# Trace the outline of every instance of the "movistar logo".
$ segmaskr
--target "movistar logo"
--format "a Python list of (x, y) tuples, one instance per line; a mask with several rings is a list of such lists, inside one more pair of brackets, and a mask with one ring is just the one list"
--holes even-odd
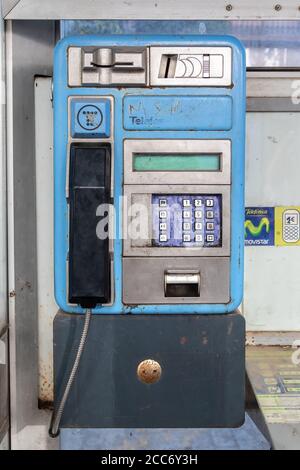
[(247, 237), (247, 230), (252, 236), (257, 237), (260, 235), (264, 227), (265, 227), (267, 233), (269, 233), (270, 229), (270, 222), (268, 218), (267, 217), (263, 217), (259, 222), (259, 223), (256, 227), (251, 220), (246, 220), (244, 225), (245, 229), (245, 237)]

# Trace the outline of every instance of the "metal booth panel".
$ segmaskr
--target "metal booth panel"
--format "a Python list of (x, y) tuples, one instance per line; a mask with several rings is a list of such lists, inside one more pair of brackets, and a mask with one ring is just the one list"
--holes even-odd
[(7, 189), (6, 174), (6, 136), (6, 95), (4, 83), (5, 83), (5, 51), (4, 46), (5, 42), (4, 37), (4, 23), (1, 17), (0, 20), (0, 36), (1, 40), (0, 49), (0, 76), (2, 84), (0, 91), (0, 336), (7, 325), (7, 261), (7, 200), (6, 193)]
[(114, 0), (102, 0), (101, 5), (93, 0), (80, 1), (76, 0), (56, 0), (48, 1), (44, 0), (42, 9), (40, 0), (21, 0), (17, 3), (10, 0), (4, 3), (16, 6), (6, 15), (7, 19), (103, 19), (185, 19), (192, 20), (197, 18), (214, 20), (219, 19), (225, 20), (232, 19), (242, 20), (271, 19), (296, 19), (300, 17), (299, 4), (296, 0), (285, 0), (283, 8), (276, 8), (273, 0), (264, 0), (264, 2), (241, 0), (230, 9), (226, 0), (215, 0), (213, 6), (208, 2), (204, 4), (191, 0), (187, 0), (183, 3), (176, 0), (170, 0), (166, 2), (162, 0), (133, 0), (129, 2)]
[[(36, 229), (35, 141), (34, 76), (39, 75), (51, 76), (52, 72), (52, 54), (55, 41), (55, 26), (53, 22), (20, 22), (7, 22), (6, 29), (7, 90), (7, 112), (8, 196), (9, 213), (8, 222), (9, 278), (10, 359), (11, 449), (23, 449), (32, 447), (47, 446), (48, 415), (45, 420), (45, 411), (38, 411), (38, 339)], [(48, 337), (51, 334), (49, 321)]]

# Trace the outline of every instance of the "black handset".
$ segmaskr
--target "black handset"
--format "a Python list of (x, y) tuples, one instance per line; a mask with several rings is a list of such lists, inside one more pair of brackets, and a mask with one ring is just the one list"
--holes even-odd
[(110, 299), (110, 279), (111, 275), (110, 270), (109, 238), (99, 238), (96, 232), (97, 225), (99, 218), (96, 214), (100, 204), (109, 204), (110, 200), (111, 160), (111, 145), (99, 143), (76, 143), (71, 145), (70, 152), (69, 197), (69, 291), (68, 299), (71, 304), (79, 304), (85, 308), (93, 308), (98, 304), (108, 303)]

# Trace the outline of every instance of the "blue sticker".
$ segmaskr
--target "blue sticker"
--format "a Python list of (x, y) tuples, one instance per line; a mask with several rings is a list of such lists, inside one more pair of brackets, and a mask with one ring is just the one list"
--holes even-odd
[(76, 98), (71, 99), (71, 138), (89, 138), (93, 139), (98, 138), (105, 138), (110, 136), (110, 100), (103, 98)]
[(245, 246), (274, 246), (274, 207), (245, 207)]

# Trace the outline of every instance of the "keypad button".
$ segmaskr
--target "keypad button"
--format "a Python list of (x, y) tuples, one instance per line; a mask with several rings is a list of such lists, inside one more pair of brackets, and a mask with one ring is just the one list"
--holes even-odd
[(165, 211), (161, 211), (159, 212), (159, 216), (161, 219), (165, 219), (167, 216), (167, 212)]
[(214, 212), (212, 211), (207, 211), (206, 214), (206, 218), (210, 218), (208, 219), (213, 218), (214, 218)]
[(167, 228), (167, 224), (165, 222), (161, 222), (159, 228), (160, 226), (160, 230), (166, 230)]
[(207, 199), (206, 202), (206, 206), (209, 207), (213, 207), (214, 205), (214, 200), (212, 199)]
[(203, 242), (203, 235), (201, 234), (196, 234), (195, 237), (195, 241), (198, 242)]
[(160, 242), (166, 242), (167, 240), (167, 234), (160, 234), (159, 239)]
[(191, 235), (189, 234), (184, 234), (183, 237), (183, 241), (186, 242), (190, 242), (191, 240)]
[(194, 202), (195, 207), (201, 207), (202, 205), (202, 200), (200, 199), (196, 199)]
[(203, 214), (202, 211), (198, 210), (195, 210), (195, 218), (197, 219), (201, 219)]
[(189, 218), (191, 217), (191, 212), (189, 211), (185, 211), (187, 210), (183, 211), (182, 216), (183, 214), (183, 218), (186, 218), (184, 219)]
[(206, 229), (209, 230), (214, 230), (214, 224), (213, 222), (209, 222), (207, 223), (206, 224)]
[(195, 230), (202, 230), (203, 224), (200, 222), (196, 222), (195, 225)]
[(189, 222), (184, 222), (183, 225), (183, 230), (190, 230), (191, 228), (191, 223)]
[(191, 203), (190, 200), (186, 199), (183, 199), (183, 206), (186, 207), (190, 207)]
[(215, 240), (215, 238), (213, 234), (208, 234), (206, 237), (206, 241), (209, 242), (214, 242)]
[(166, 207), (167, 205), (167, 200), (165, 199), (160, 199), (159, 202), (159, 206), (162, 207)]

